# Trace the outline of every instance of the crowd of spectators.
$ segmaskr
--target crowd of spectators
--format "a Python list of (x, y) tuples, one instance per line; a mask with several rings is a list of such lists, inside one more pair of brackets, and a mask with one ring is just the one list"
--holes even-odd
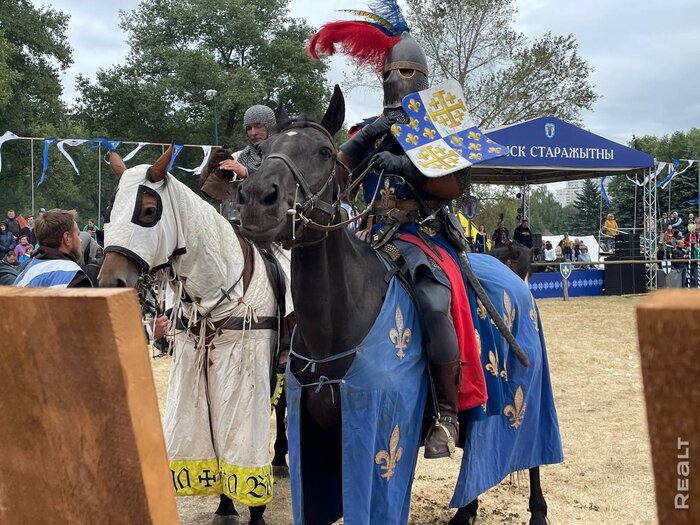
[(679, 259), (696, 259), (700, 257), (700, 246), (698, 246), (698, 238), (700, 234), (700, 217), (695, 217), (694, 213), (688, 213), (686, 221), (682, 219), (677, 212), (673, 211), (670, 215), (664, 212), (658, 222), (659, 248), (657, 255), (658, 259), (669, 259), (678, 260), (672, 264), (676, 269), (687, 265)]
[[(17, 215), (14, 209), (9, 209), (4, 220), (0, 221), (0, 285), (13, 285), (18, 277), (34, 257), (47, 257), (47, 252), (57, 248), (52, 241), (44, 241), (44, 246), (37, 237), (37, 223), (43, 221), (46, 212), (42, 207), (36, 220), (33, 214)], [(90, 218), (81, 231), (78, 232), (79, 246), (68, 252), (68, 257), (74, 260), (89, 279), (91, 284), (96, 285), (96, 280), (102, 257), (102, 247), (98, 244), (99, 231), (94, 220)], [(57, 214), (63, 210), (51, 210), (49, 214)]]

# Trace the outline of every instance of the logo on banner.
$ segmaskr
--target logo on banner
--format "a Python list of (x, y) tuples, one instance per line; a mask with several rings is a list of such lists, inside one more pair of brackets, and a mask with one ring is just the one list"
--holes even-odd
[(446, 175), (484, 161), (508, 154), (508, 148), (494, 142), (484, 135), (475, 124), (467, 111), (465, 98), (460, 84), (454, 80), (449, 80), (433, 88), (410, 94), (403, 98), (402, 107), (409, 119), (408, 123), (398, 123), (393, 125), (391, 131), (414, 165), (427, 177), (438, 177)]
[(663, 272), (667, 275), (670, 274), (672, 268), (671, 263), (672, 262), (668, 260), (664, 260), (663, 262), (662, 260), (662, 268)]
[(464, 215), (469, 219), (473, 219), (476, 215), (478, 211), (478, 201), (477, 196), (471, 195), (466, 198), (464, 205)]
[(560, 273), (567, 281), (572, 271), (572, 267), (571, 263), (561, 263), (560, 266)]
[(550, 139), (554, 137), (555, 135), (556, 128), (554, 123), (546, 123), (544, 127), (545, 132), (545, 136)]

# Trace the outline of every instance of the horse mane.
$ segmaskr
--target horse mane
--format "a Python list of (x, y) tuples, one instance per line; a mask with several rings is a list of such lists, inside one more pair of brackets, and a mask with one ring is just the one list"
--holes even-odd
[(530, 263), (530, 249), (517, 243), (509, 243), (509, 244), (491, 249), (487, 254), (496, 258), (501, 262), (505, 264), (524, 281), (530, 273), (531, 268)]

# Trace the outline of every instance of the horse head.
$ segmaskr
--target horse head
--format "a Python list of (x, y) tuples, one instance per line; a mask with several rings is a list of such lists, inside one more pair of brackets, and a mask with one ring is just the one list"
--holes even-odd
[(110, 152), (110, 166), (117, 179), (115, 189), (105, 217), (104, 232), (104, 261), (99, 278), (101, 287), (135, 287), (141, 275), (151, 273), (168, 265), (171, 257), (182, 252), (182, 234), (179, 221), (173, 205), (173, 196), (170, 191), (168, 181), (173, 177), (166, 172), (174, 149), (170, 146), (152, 166), (140, 165), (128, 169), (117, 153)]
[(344, 99), (340, 88), (336, 86), (329, 106), (320, 124), (304, 119), (290, 119), (282, 108), (277, 109), (277, 133), (262, 144), (263, 162), (255, 176), (248, 179), (239, 187), (238, 202), (240, 207), (241, 233), (252, 241), (262, 243), (290, 241), (293, 237), (302, 242), (319, 236), (318, 232), (300, 231), (307, 219), (323, 224), (330, 224), (334, 219), (338, 209), (332, 203), (337, 195), (335, 172), (338, 151), (333, 136), (341, 128), (345, 114)]

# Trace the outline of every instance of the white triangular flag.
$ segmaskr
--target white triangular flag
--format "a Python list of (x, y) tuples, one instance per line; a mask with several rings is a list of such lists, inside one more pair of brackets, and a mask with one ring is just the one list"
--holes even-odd
[[(16, 140), (20, 138), (15, 134), (13, 132), (7, 131), (0, 138), (0, 147), (1, 149), (3, 143), (10, 140)], [(1, 153), (0, 155), (0, 172), (2, 168), (2, 166)]]

